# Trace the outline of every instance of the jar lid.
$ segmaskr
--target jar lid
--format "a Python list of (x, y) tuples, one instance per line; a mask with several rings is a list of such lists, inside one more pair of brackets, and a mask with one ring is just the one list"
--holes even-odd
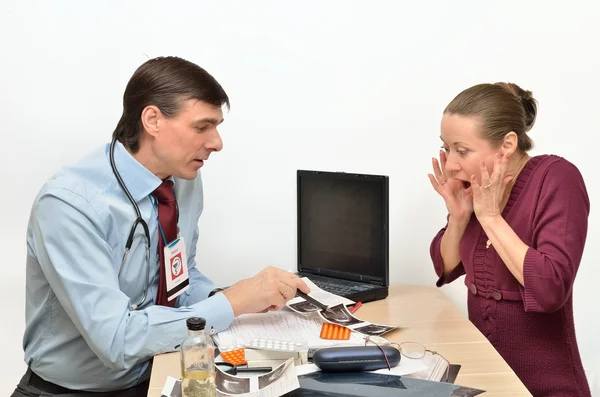
[(206, 320), (204, 318), (198, 317), (191, 317), (186, 320), (187, 329), (188, 328), (189, 330), (196, 331), (202, 330), (204, 329), (206, 324)]

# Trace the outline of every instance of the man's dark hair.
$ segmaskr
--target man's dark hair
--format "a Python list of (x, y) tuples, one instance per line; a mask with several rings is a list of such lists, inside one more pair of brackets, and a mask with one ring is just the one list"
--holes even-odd
[(229, 108), (229, 98), (219, 83), (204, 69), (193, 63), (178, 57), (159, 57), (147, 61), (134, 72), (128, 83), (123, 96), (123, 113), (112, 136), (118, 140), (132, 152), (136, 153), (139, 149), (142, 130), (141, 114), (144, 108), (150, 105), (157, 106), (166, 117), (173, 117), (178, 113), (182, 100), (195, 99), (219, 107), (225, 105)]

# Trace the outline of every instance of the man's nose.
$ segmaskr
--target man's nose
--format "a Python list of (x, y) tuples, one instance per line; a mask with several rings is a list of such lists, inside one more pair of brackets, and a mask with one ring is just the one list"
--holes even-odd
[(207, 142), (207, 149), (211, 151), (221, 151), (223, 147), (223, 142), (221, 137), (218, 131), (215, 130), (215, 132)]

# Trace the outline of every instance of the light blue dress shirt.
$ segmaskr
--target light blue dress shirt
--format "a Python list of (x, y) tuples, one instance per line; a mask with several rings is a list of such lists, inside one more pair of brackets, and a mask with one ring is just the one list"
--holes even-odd
[[(154, 355), (175, 350), (187, 333), (186, 318), (199, 315), (207, 320), (207, 331), (214, 327), (216, 332), (226, 329), (233, 320), (233, 309), (223, 293), (207, 298), (214, 285), (197, 269), (195, 257), (198, 234), (198, 221), (203, 209), (203, 194), (200, 172), (195, 180), (173, 178), (175, 194), (179, 205), (179, 231), (185, 242), (190, 278), (190, 288), (177, 298), (176, 308), (154, 305), (159, 275), (157, 212), (150, 195), (162, 181), (139, 163), (117, 142), (115, 149), (115, 164), (149, 227), (151, 240), (150, 263), (146, 261), (146, 245), (142, 227), (138, 226), (132, 246), (120, 277), (119, 272), (127, 238), (136, 216), (134, 210), (113, 174), (109, 162), (109, 144), (76, 164), (60, 171), (45, 184), (34, 201), (27, 232), (26, 295), (26, 328), (23, 341), (26, 363), (40, 377), (61, 386), (77, 390), (108, 391), (130, 387), (141, 381)], [(146, 301), (139, 310), (131, 311), (129, 306), (139, 303), (146, 285), (148, 289)], [(146, 266), (150, 266), (149, 279), (146, 279)]]

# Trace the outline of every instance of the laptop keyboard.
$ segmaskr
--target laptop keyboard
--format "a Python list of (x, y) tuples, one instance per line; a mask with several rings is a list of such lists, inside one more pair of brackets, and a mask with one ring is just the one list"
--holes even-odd
[(344, 283), (343, 281), (339, 281), (333, 282), (328, 279), (313, 277), (315, 276), (309, 276), (310, 280), (320, 288), (328, 292), (338, 295), (342, 296), (364, 291), (370, 290), (375, 288), (378, 286), (362, 283), (350, 283), (352, 282)]

